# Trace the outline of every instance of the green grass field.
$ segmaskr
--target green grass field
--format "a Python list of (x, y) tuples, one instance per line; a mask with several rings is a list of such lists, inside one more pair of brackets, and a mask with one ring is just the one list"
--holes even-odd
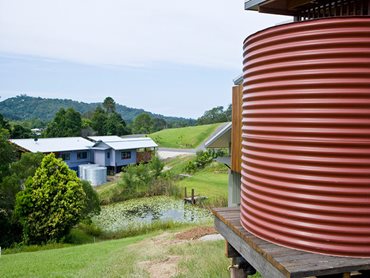
[(205, 140), (216, 130), (220, 123), (214, 124), (197, 126), (193, 126), (181, 128), (177, 128), (165, 129), (148, 135), (161, 147), (190, 149), (195, 148), (199, 145)]
[(188, 163), (195, 158), (195, 155), (191, 154), (189, 155), (183, 155), (172, 158), (165, 161), (165, 166), (174, 174), (178, 174), (185, 173), (185, 168)]
[(182, 192), (186, 186), (188, 194), (190, 194), (192, 189), (194, 189), (196, 195), (206, 196), (208, 199), (210, 204), (219, 205), (223, 204), (222, 199), (227, 205), (228, 183), (228, 179), (227, 168), (223, 165), (215, 162), (200, 171), (195, 173), (190, 177), (184, 179), (178, 182), (178, 185), (182, 188)]
[(164, 272), (171, 273), (171, 277), (184, 278), (190, 277), (194, 278), (213, 277), (226, 278), (230, 276), (227, 267), (230, 263), (224, 254), (224, 241), (203, 242), (187, 240), (180, 242), (175, 239), (174, 232), (184, 231), (179, 229), (170, 231), (151, 233), (146, 235), (116, 240), (112, 240), (96, 243), (58, 249), (6, 255), (0, 256), (0, 277), (122, 277), (160, 277)]
[(21, 253), (1, 256), (0, 263), (0, 277), (107, 277), (105, 273), (110, 273), (110, 277), (118, 276), (117, 271), (124, 276), (131, 273), (133, 265), (132, 253), (128, 252), (127, 246), (150, 236), (148, 235), (124, 239), (108, 241), (58, 249), (42, 251)]

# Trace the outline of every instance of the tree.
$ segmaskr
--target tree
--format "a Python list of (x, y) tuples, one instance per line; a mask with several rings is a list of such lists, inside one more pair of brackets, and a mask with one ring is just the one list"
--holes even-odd
[(133, 120), (132, 125), (132, 132), (136, 134), (147, 134), (151, 132), (152, 123), (152, 119), (149, 114), (145, 113), (141, 113)]
[(30, 138), (32, 137), (32, 133), (31, 130), (20, 125), (16, 124), (17, 125), (14, 125), (11, 131), (11, 136), (9, 136), (13, 139), (17, 139)]
[(154, 132), (159, 131), (163, 129), (167, 128), (167, 123), (164, 119), (160, 118), (153, 118), (152, 121), (151, 132)]
[(149, 163), (148, 162), (149, 167), (153, 174), (155, 178), (158, 178), (161, 174), (164, 167), (164, 163), (160, 160), (158, 156), (153, 156), (153, 157)]
[(220, 122), (224, 122), (228, 121), (228, 118), (226, 112), (223, 107), (224, 106), (219, 106), (212, 108), (212, 109), (205, 112), (201, 117), (197, 119), (197, 124), (201, 125), (208, 124), (216, 123)]
[(6, 121), (1, 113), (0, 114), (0, 129), (5, 129), (9, 131), (9, 132), (11, 131), (10, 124), (9, 125), (8, 121)]
[(45, 132), (45, 137), (61, 137), (80, 136), (82, 125), (81, 114), (72, 108), (65, 109), (61, 108), (56, 114), (53, 120), (49, 123)]
[(57, 241), (67, 234), (72, 227), (79, 222), (82, 213), (85, 207), (85, 200), (86, 196), (81, 182), (74, 171), (69, 169), (67, 165), (60, 159), (56, 159), (54, 154), (49, 154), (43, 158), (41, 165), (36, 171), (34, 176), (26, 181), (25, 190), (18, 193), (16, 199), (16, 204), (15, 213), (18, 216), (23, 227), (23, 234), (25, 243), (37, 244), (55, 240)]
[(9, 122), (5, 120), (2, 114), (0, 112), (0, 129), (4, 129), (7, 130), (10, 134), (10, 138), (15, 139), (30, 138), (32, 135), (32, 133), (30, 129), (18, 124), (16, 124), (12, 127), (9, 123)]
[(3, 178), (9, 174), (9, 166), (11, 162), (15, 161), (16, 157), (16, 153), (14, 147), (8, 142), (9, 136), (9, 134), (8, 130), (0, 128), (0, 182), (1, 182)]
[(101, 106), (98, 106), (95, 110), (95, 111), (92, 118), (91, 123), (92, 128), (97, 132), (97, 135), (105, 135), (106, 133), (105, 123), (106, 123), (108, 117), (106, 112), (103, 110)]
[(94, 135), (95, 133), (91, 125), (92, 125), (92, 121), (91, 120), (86, 118), (82, 118), (82, 122), (81, 135), (82, 137), (86, 137)]
[(157, 156), (153, 156), (150, 162), (145, 164), (141, 163), (138, 165), (130, 165), (124, 168), (124, 171), (121, 176), (121, 182), (118, 184), (122, 187), (121, 196), (121, 200), (146, 196), (153, 196), (160, 195), (169, 194), (176, 191), (175, 187), (171, 180), (163, 176), (162, 172), (164, 164)]
[(116, 104), (113, 98), (109, 97), (106, 97), (103, 103), (103, 107), (104, 107), (106, 112), (108, 113), (112, 113), (116, 111)]
[(216, 158), (222, 156), (224, 156), (224, 151), (220, 149), (218, 150), (209, 149), (206, 151), (198, 151), (196, 154), (196, 158), (188, 162), (188, 163), (185, 167), (185, 171), (189, 173), (192, 173), (198, 171), (196, 170), (202, 169), (209, 164)]
[(121, 115), (114, 111), (110, 112), (105, 111), (102, 107), (98, 106), (95, 111), (92, 118), (91, 123), (92, 128), (96, 131), (98, 135), (122, 135), (129, 134), (129, 130), (126, 128), (126, 124), (124, 120), (122, 119)]
[(22, 227), (15, 217), (13, 217), (16, 198), (16, 194), (23, 189), (26, 180), (34, 175), (37, 168), (39, 167), (44, 156), (42, 153), (23, 153), (20, 160), (12, 163), (10, 166), (10, 175), (5, 177), (0, 184), (0, 246), (7, 247), (15, 242), (19, 242), (21, 240), (22, 232)]
[(125, 122), (119, 114), (115, 112), (109, 114), (107, 119), (105, 123), (106, 133), (106, 135), (125, 135), (129, 133), (127, 129), (126, 128), (126, 124)]
[(17, 177), (17, 179), (19, 186), (23, 186), (27, 178), (32, 177), (40, 166), (43, 159), (45, 155), (43, 153), (37, 152), (39, 153), (23, 153), (18, 161), (14, 162), (10, 165), (10, 174)]
[(226, 117), (227, 117), (227, 121), (232, 121), (232, 105), (231, 103), (225, 111)]

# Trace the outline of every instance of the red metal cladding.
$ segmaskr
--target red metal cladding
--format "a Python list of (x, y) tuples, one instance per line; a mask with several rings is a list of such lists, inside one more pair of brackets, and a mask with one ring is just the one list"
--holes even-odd
[(311, 252), (341, 256), (370, 257), (370, 17), (349, 17), (316, 20), (276, 26), (257, 33), (247, 38), (244, 45), (244, 66), (242, 176), (241, 221), (244, 228), (257, 236), (280, 245)]

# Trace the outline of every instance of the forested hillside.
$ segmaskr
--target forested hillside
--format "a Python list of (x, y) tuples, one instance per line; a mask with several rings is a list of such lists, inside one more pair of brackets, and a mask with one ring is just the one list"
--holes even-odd
[[(4, 117), (13, 120), (18, 120), (39, 119), (43, 121), (50, 121), (60, 108), (72, 108), (82, 114), (92, 111), (101, 103), (87, 103), (75, 101), (67, 99), (55, 99), (36, 97), (32, 97), (24, 95), (20, 95), (0, 102), (0, 113), (4, 115)], [(125, 121), (130, 122), (137, 116), (142, 113), (145, 112), (156, 118), (165, 119), (168, 124), (175, 124), (175, 126), (186, 126), (195, 124), (195, 120), (176, 117), (169, 117), (144, 111), (143, 109), (132, 108), (118, 104), (116, 106), (116, 110), (122, 117)]]

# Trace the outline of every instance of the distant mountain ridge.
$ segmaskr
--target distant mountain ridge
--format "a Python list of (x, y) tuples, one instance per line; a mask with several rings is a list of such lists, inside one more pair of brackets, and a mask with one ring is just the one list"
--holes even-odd
[[(71, 107), (82, 114), (94, 110), (97, 106), (103, 103), (88, 103), (76, 101), (68, 99), (53, 99), (49, 98), (33, 97), (25, 95), (18, 95), (20, 96), (12, 97), (0, 102), (0, 113), (6, 118), (13, 120), (20, 120), (39, 119), (43, 121), (50, 121), (54, 116), (56, 112), (60, 110), (60, 108), (69, 108)], [(138, 115), (144, 112), (148, 113), (153, 117), (164, 119), (169, 123), (180, 122), (178, 121), (184, 122), (185, 125), (191, 125), (195, 123), (194, 119), (178, 117), (166, 116), (149, 112), (142, 109), (132, 108), (116, 103), (116, 110), (126, 122), (130, 122)]]

